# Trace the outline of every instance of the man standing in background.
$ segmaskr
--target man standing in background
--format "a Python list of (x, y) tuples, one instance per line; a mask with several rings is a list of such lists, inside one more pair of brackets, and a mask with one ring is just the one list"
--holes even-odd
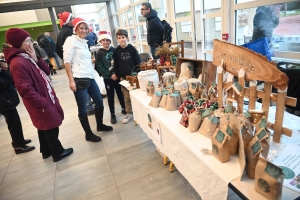
[(160, 19), (157, 17), (157, 13), (156, 11), (152, 9), (152, 5), (148, 2), (145, 2), (141, 4), (141, 8), (140, 8), (142, 16), (146, 18), (147, 18), (147, 40), (149, 47), (150, 45), (150, 50), (153, 58), (156, 59), (159, 57), (155, 56), (155, 52), (156, 48), (162, 44), (163, 40), (164, 28), (162, 24)]
[(54, 57), (59, 70), (63, 69), (62, 68), (60, 65), (60, 63), (56, 52), (55, 51), (56, 44), (54, 40), (50, 37), (50, 33), (49, 32), (45, 32), (44, 34), (47, 39), (49, 40), (54, 53)]

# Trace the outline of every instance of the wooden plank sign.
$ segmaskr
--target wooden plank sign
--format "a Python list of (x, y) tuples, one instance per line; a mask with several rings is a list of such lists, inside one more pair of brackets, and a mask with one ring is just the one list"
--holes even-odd
[(215, 39), (214, 41), (213, 56), (213, 65), (219, 66), (223, 59), (225, 66), (225, 70), (231, 73), (236, 76), (238, 76), (238, 72), (242, 67), (245, 71), (245, 75), (246, 79), (251, 80), (258, 80), (268, 82), (272, 84), (276, 88), (283, 90), (288, 86), (288, 78), (286, 74), (277, 69), (275, 62), (271, 62), (267, 60), (267, 58), (249, 49), (229, 43)]

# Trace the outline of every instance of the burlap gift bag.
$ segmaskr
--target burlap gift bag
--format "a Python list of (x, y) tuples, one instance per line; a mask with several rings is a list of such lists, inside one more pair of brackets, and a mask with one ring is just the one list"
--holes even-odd
[(184, 77), (191, 78), (193, 77), (194, 69), (194, 63), (190, 61), (188, 62), (184, 62), (181, 64), (180, 75), (179, 77)]
[(230, 147), (228, 141), (229, 136), (228, 135), (217, 128), (211, 138), (212, 144), (212, 154), (222, 163), (228, 162), (230, 159)]
[(254, 136), (258, 136), (256, 137), (258, 138), (263, 149), (262, 153), (261, 153), (263, 157), (267, 159), (268, 158), (269, 148), (270, 150), (270, 145), (268, 139), (270, 136), (269, 137), (269, 132), (267, 132), (265, 128), (261, 127), (263, 128), (261, 128), (257, 130), (256, 131)]
[(190, 132), (196, 132), (199, 128), (201, 124), (202, 119), (201, 114), (199, 110), (194, 111), (192, 114), (191, 113), (188, 117), (188, 127)]
[(173, 111), (177, 110), (177, 99), (179, 98), (177, 98), (175, 93), (171, 93), (173, 94), (169, 94), (167, 98), (167, 101), (165, 109), (171, 111)]
[(181, 89), (180, 92), (181, 102), (185, 102), (187, 99), (190, 93), (189, 94), (189, 89), (187, 88), (183, 88), (185, 89)]
[(155, 90), (154, 86), (152, 81), (148, 81), (148, 83), (146, 87), (147, 96), (153, 96), (153, 94)]
[(273, 200), (277, 199), (281, 196), (284, 177), (284, 175), (281, 168), (267, 161), (267, 160), (260, 156), (257, 164), (255, 170), (255, 191), (259, 193), (268, 199)]
[[(217, 126), (219, 122), (219, 118), (213, 115), (212, 115), (208, 117), (205, 117), (198, 131), (199, 132), (208, 138), (211, 138), (217, 128)], [(203, 116), (202, 117), (203, 119)]]
[(262, 151), (262, 147), (261, 147), (259, 139), (256, 137), (254, 137), (249, 144), (247, 149), (246, 156), (246, 171), (249, 178), (254, 179), (255, 177), (255, 171), (256, 165), (258, 161), (260, 152)]
[(199, 99), (200, 97), (200, 89), (198, 84), (196, 83), (191, 83), (189, 87), (189, 91), (192, 96), (194, 96), (195, 99)]
[(153, 95), (152, 94), (152, 98), (149, 104), (151, 106), (156, 108), (158, 107), (160, 102), (162, 98), (162, 93), (159, 91), (155, 91)]
[(159, 103), (159, 107), (165, 108), (167, 103), (167, 98), (169, 94), (169, 91), (167, 89), (163, 89), (162, 92), (162, 98), (160, 102)]
[(179, 91), (183, 89), (184, 88), (188, 88), (188, 83), (186, 78), (182, 77), (180, 78), (176, 81), (174, 82), (174, 86), (175, 90), (178, 90)]
[(173, 88), (174, 86), (173, 78), (167, 78), (165, 83), (166, 87), (168, 87), (172, 85)]
[(177, 101), (177, 107), (179, 107), (182, 103), (180, 93), (179, 91), (174, 91), (173, 93)]

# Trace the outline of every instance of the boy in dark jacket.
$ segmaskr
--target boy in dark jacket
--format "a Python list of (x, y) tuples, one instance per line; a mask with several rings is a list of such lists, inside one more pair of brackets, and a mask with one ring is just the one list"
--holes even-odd
[[(116, 34), (117, 40), (119, 44), (119, 46), (114, 50), (113, 55), (115, 71), (115, 76), (111, 76), (113, 80), (117, 80), (119, 77), (121, 81), (126, 79), (126, 76), (130, 75), (134, 72), (138, 72), (139, 70), (139, 65), (141, 62), (141, 60), (136, 49), (130, 44), (126, 43), (128, 42), (128, 34), (127, 30), (119, 29)], [(125, 124), (129, 122), (132, 118), (132, 113), (131, 102), (130, 98), (129, 91), (128, 89), (122, 86), (121, 85), (121, 89), (123, 93), (125, 102), (126, 115), (122, 122)]]
[(125, 108), (124, 97), (121, 90), (120, 80), (118, 77), (115, 81), (113, 78), (115, 78), (115, 72), (113, 63), (114, 61), (112, 57), (114, 49), (111, 45), (112, 38), (109, 34), (105, 33), (106, 34), (101, 34), (99, 37), (99, 41), (102, 45), (102, 48), (99, 49), (96, 56), (96, 60), (95, 69), (98, 73), (98, 74), (104, 78), (105, 87), (106, 87), (108, 103), (111, 115), (111, 123), (114, 124), (117, 122), (115, 113), (114, 100), (114, 96), (115, 90), (118, 97), (120, 104), (122, 108), (122, 114), (126, 114)]

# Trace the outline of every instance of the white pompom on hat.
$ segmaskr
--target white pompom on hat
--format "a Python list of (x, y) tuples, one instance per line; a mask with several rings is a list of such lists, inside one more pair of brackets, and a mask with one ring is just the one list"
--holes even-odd
[(112, 43), (112, 38), (110, 34), (106, 31), (100, 31), (99, 34), (100, 34), (98, 40), (100, 42), (102, 41), (100, 40), (106, 39), (110, 40)]

